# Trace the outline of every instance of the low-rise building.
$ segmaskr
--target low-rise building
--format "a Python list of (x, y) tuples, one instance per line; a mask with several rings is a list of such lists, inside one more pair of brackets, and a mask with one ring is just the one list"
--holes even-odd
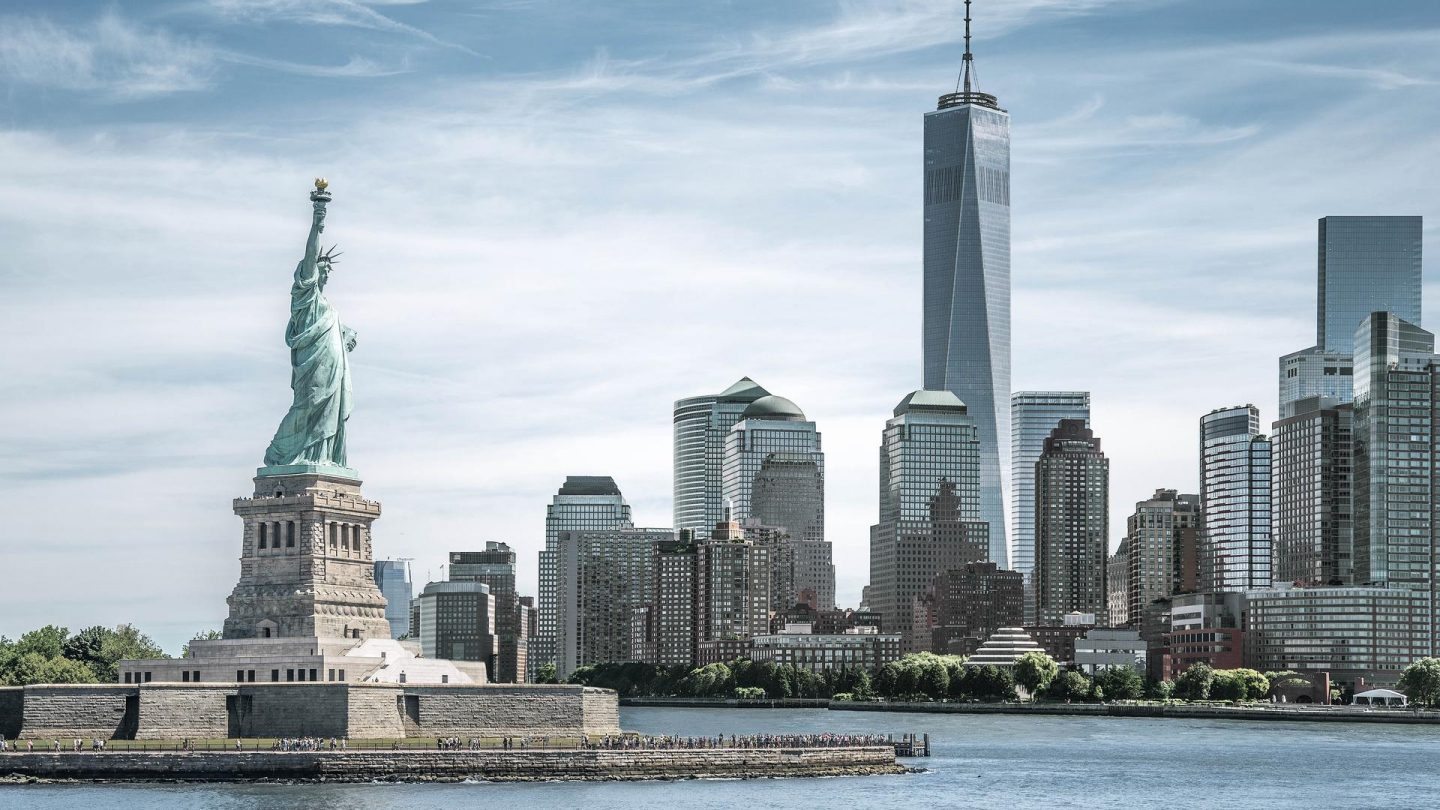
[(770, 661), (777, 665), (791, 665), (816, 672), (841, 669), (860, 668), (873, 672), (884, 664), (901, 658), (901, 636), (897, 633), (878, 633), (871, 627), (858, 627), (846, 632), (821, 634), (811, 633), (811, 625), (790, 625), (783, 632), (753, 637), (748, 644), (751, 661), (760, 662)]
[(1245, 661), (1256, 670), (1292, 670), (1304, 673), (1327, 671), (1334, 682), (1353, 683), (1358, 677), (1372, 683), (1394, 683), (1406, 667), (1417, 660), (1432, 655), (1429, 594), (1412, 590), (1363, 587), (1334, 587), (1300, 588), (1279, 587), (1245, 592)]
[(1146, 667), (1147, 645), (1138, 630), (1096, 627), (1091, 629), (1075, 641), (1073, 662), (1083, 672), (1091, 674), (1108, 669), (1127, 666), (1144, 673)]

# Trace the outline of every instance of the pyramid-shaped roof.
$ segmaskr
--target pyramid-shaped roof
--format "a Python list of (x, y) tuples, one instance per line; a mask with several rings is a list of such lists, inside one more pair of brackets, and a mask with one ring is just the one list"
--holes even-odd
[(968, 666), (979, 666), (990, 665), (1007, 667), (1012, 666), (1022, 656), (1030, 652), (1046, 652), (1043, 648), (1033, 640), (1023, 628), (1017, 627), (997, 629), (964, 663)]
[(769, 396), (769, 392), (746, 375), (718, 395), (717, 400), (731, 402), (752, 402), (765, 396)]

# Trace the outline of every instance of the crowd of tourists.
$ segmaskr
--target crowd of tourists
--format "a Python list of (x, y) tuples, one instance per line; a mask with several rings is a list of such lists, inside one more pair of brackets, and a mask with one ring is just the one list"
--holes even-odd
[(586, 743), (585, 747), (612, 749), (653, 749), (658, 750), (679, 749), (760, 748), (803, 748), (880, 746), (894, 744), (887, 736), (878, 734), (825, 734), (796, 735), (762, 734), (701, 737), (667, 735), (662, 736), (607, 735), (595, 743)]
[[(347, 749), (347, 739), (330, 737), (327, 742), (325, 738), (303, 737), (299, 738), (284, 738), (276, 739), (272, 745), (272, 751), (322, 751), (327, 749), (331, 751)], [(237, 739), (236, 747), (240, 751), (240, 743)]]

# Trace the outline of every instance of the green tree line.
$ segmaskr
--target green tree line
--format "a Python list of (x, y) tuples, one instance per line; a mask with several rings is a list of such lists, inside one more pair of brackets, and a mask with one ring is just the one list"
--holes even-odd
[(118, 681), (118, 664), (122, 659), (155, 658), (168, 658), (154, 641), (129, 624), (122, 624), (112, 629), (101, 626), (86, 627), (73, 635), (64, 627), (50, 625), (25, 633), (16, 641), (0, 636), (0, 685), (15, 686), (42, 683), (112, 683)]

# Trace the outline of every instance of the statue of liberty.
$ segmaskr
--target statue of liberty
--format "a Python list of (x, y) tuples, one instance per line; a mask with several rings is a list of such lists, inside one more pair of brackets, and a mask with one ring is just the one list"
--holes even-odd
[(326, 179), (318, 178), (310, 198), (313, 204), (313, 217), (304, 256), (296, 268), (291, 293), (291, 313), (284, 340), (291, 351), (293, 401), (266, 452), (263, 474), (283, 472), (272, 468), (296, 465), (336, 467), (347, 473), (345, 424), (352, 412), (352, 392), (347, 353), (356, 346), (356, 332), (340, 323), (338, 315), (323, 294), (336, 257), (332, 249), (322, 253), (319, 244), (330, 196)]

